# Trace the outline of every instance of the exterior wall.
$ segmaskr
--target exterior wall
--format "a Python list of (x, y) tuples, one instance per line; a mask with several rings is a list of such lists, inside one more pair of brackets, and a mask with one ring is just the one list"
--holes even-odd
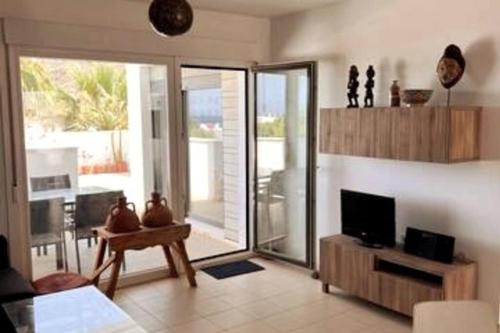
[(190, 164), (196, 166), (201, 166), (197, 168), (190, 168), (190, 196), (192, 201), (222, 201), (222, 182), (217, 180), (221, 180), (223, 171), (223, 161), (219, 158), (222, 154), (222, 141), (214, 139), (191, 138), (189, 145)]
[(223, 121), (223, 139), (224, 201), (224, 212), (225, 234), (226, 238), (241, 243), (246, 237), (246, 219), (247, 215), (246, 202), (247, 193), (246, 192), (246, 131), (245, 110), (246, 106), (245, 93), (246, 87), (244, 73), (231, 71), (232, 72), (222, 71), (221, 76), (222, 101)]
[(466, 73), (461, 81), (453, 90), (452, 103), (458, 105), (488, 105), (483, 116), (482, 161), (449, 165), (392, 161), (327, 155), (320, 155), (318, 160), (317, 195), (317, 238), (340, 232), (340, 189), (344, 188), (393, 196), (397, 197), (397, 240), (401, 243), (406, 225), (457, 236), (456, 250), (479, 262), (479, 298), (497, 305), (500, 288), (500, 267), (497, 263), (500, 257), (498, 211), (500, 199), (500, 108), (498, 50), (500, 35), (498, 28), (499, 1), (481, 0), (473, 2), (448, 0), (434, 1), (381, 0), (370, 1), (349, 0), (324, 8), (274, 20), (272, 24), (272, 45), (273, 61), (306, 58), (319, 59), (319, 107), (341, 107), (346, 105), (346, 92), (348, 65), (357, 64), (361, 72), (361, 84), (365, 79), (364, 72), (370, 63), (376, 68), (376, 105), (387, 105), (390, 84), (393, 79), (399, 79), (403, 88), (432, 88), (436, 91), (430, 105), (442, 105), (446, 103), (446, 91), (440, 87), (435, 74), (436, 64), (447, 44), (455, 43), (463, 49), (468, 62)]
[(284, 151), (285, 143), (284, 138), (264, 138), (260, 137), (262, 138), (258, 138), (258, 147), (259, 155), (266, 157), (259, 159), (259, 165), (262, 169), (279, 170), (285, 170), (285, 158)]
[(46, 177), (58, 175), (69, 175), (70, 177), (71, 187), (78, 188), (78, 147), (53, 147), (55, 148), (29, 149), (26, 150), (27, 160), (28, 187), (31, 192), (31, 186), (29, 180), (32, 177)]
[(91, 166), (97, 164), (101, 164), (110, 163), (113, 157), (112, 150), (112, 137), (118, 137), (118, 132), (121, 132), (122, 138), (121, 148), (123, 152), (124, 159), (127, 160), (129, 156), (129, 140), (130, 134), (126, 129), (121, 131), (71, 131), (47, 133), (43, 139), (37, 138), (26, 141), (27, 149), (45, 149), (63, 147), (74, 147), (78, 148), (78, 166)]
[(135, 138), (129, 141), (128, 147), (130, 155), (129, 163), (130, 167), (130, 175), (136, 190), (131, 199), (136, 202), (142, 202), (149, 197), (149, 192), (153, 191), (153, 169), (151, 145), (152, 145), (151, 122), (151, 99), (149, 71), (147, 66), (135, 65), (127, 65), (127, 86), (129, 137)]

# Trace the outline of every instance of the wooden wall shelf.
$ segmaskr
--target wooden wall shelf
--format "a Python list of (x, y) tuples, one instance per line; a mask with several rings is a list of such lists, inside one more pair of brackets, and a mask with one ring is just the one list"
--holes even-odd
[(480, 156), (480, 139), (481, 107), (403, 107), (399, 108), (390, 108), (320, 109), (320, 153), (369, 157), (413, 161), (451, 163), (479, 160)]
[(354, 238), (343, 235), (336, 235), (320, 239), (320, 279), (323, 284), (323, 291), (328, 292), (329, 286), (332, 285), (354, 295), (411, 317), (415, 303), (427, 301), (458, 300), (473, 299), (477, 298), (477, 264), (473, 262), (455, 262), (451, 265), (429, 260), (404, 253), (401, 249), (371, 249), (363, 247), (357, 244)]

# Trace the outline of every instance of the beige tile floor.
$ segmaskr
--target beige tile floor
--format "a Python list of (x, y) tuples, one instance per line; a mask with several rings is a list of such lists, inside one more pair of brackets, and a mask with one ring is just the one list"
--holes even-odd
[(214, 333), (218, 332), (239, 333), (275, 333), (282, 332), (305, 333), (320, 333), (324, 332), (341, 333), (359, 332), (364, 333), (411, 333), (411, 323), (408, 318), (348, 296), (335, 289), (329, 294), (322, 293), (320, 282), (312, 279), (302, 270), (283, 263), (256, 258), (251, 260), (267, 268), (267, 270), (222, 280), (217, 280), (202, 272), (197, 272), (198, 288), (194, 289), (188, 287), (185, 279), (168, 279), (118, 290), (114, 301), (150, 333)]

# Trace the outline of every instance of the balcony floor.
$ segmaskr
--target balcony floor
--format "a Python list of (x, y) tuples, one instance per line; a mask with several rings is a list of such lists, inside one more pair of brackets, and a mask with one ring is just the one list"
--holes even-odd
[[(201, 230), (194, 225), (190, 236), (186, 243), (188, 254), (191, 260), (222, 254), (235, 251), (239, 249), (238, 244), (219, 238), (205, 230)], [(166, 261), (161, 247), (156, 247), (137, 251), (127, 251), (125, 255), (126, 270), (121, 273), (132, 273), (166, 266)], [(37, 256), (36, 249), (32, 249), (33, 278), (36, 279), (47, 275), (56, 272), (55, 246), (49, 246), (47, 250), (47, 255)], [(97, 246), (92, 240), (91, 247), (88, 247), (87, 240), (80, 240), (79, 245), (82, 271), (82, 275), (91, 276)], [(66, 239), (68, 258), (69, 271), (73, 272), (77, 272), (75, 243), (70, 234), (66, 232)], [(110, 269), (104, 273), (103, 277), (108, 276)]]

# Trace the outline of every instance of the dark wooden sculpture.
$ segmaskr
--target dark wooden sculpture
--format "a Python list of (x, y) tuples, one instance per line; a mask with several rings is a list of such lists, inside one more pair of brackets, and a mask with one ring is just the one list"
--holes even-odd
[(193, 23), (193, 10), (189, 3), (185, 0), (154, 0), (149, 7), (149, 19), (152, 26), (157, 33), (164, 36), (175, 36), (183, 34), (190, 30)]
[(370, 65), (366, 73), (367, 75), (367, 81), (365, 85), (366, 91), (364, 102), (364, 106), (367, 108), (372, 108), (374, 105), (374, 95), (373, 91), (375, 84), (374, 78), (375, 76), (375, 71), (372, 65)]
[(355, 65), (351, 65), (349, 73), (348, 91), (347, 95), (348, 97), (349, 103), (347, 107), (350, 108), (358, 108), (359, 106), (358, 97), (359, 97), (358, 93), (359, 83), (358, 79), (359, 75), (359, 71)]

